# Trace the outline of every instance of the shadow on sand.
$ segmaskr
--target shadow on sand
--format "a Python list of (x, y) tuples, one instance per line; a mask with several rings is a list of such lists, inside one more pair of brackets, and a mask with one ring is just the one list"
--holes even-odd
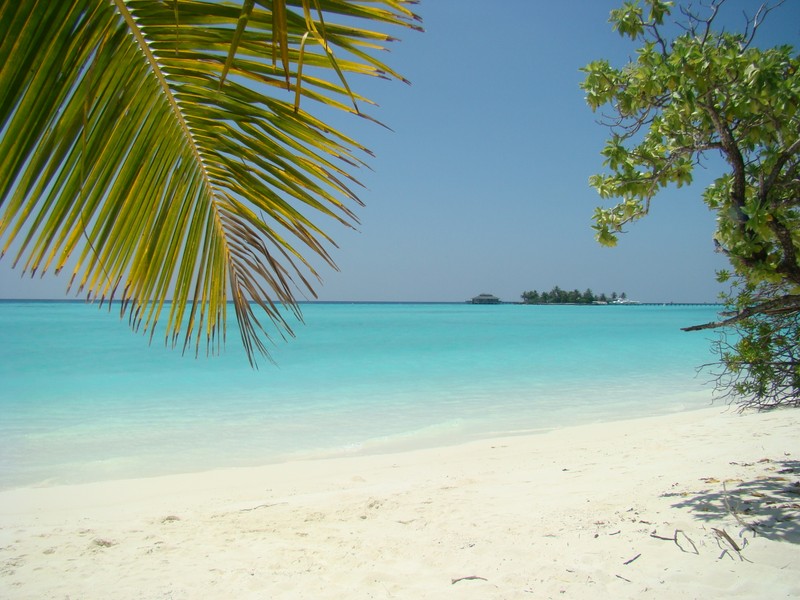
[(773, 461), (765, 459), (756, 463), (731, 463), (743, 467), (756, 467), (761, 473), (747, 480), (734, 479), (725, 482), (710, 478), (703, 479), (707, 483), (715, 485), (715, 491), (685, 494), (669, 493), (664, 497), (681, 497), (680, 501), (672, 505), (676, 508), (688, 509), (695, 518), (708, 522), (717, 521), (728, 516), (732, 517), (743, 527), (751, 530), (755, 535), (778, 541), (784, 541), (796, 544), (800, 543), (800, 461), (792, 460)]

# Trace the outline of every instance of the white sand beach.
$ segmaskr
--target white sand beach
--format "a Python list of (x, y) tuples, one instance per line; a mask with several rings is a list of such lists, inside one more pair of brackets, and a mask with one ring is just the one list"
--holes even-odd
[(391, 598), (800, 598), (800, 410), (741, 415), (722, 406), (668, 416), (568, 428), (541, 434), (480, 441), (464, 445), (391, 454), (319, 460), (156, 478), (68, 486), (16, 489), (0, 493), (0, 599)]

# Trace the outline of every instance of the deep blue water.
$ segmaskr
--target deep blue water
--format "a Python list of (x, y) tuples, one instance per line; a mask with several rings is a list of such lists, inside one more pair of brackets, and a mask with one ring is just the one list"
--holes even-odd
[(476, 306), (465, 304), (307, 304), (303, 309), (305, 324), (295, 324), (297, 338), (272, 348), (277, 367), (263, 361), (259, 370), (252, 371), (239, 344), (235, 323), (229, 324), (227, 349), (220, 357), (195, 359), (133, 332), (116, 315), (82, 303), (0, 302), (0, 488), (163, 474), (279, 461), (295, 457), (381, 451), (448, 443), (492, 435), (542, 430), (566, 425), (703, 408), (711, 403), (712, 387), (696, 367), (711, 361), (709, 333), (684, 333), (679, 327), (715, 319), (716, 306)]

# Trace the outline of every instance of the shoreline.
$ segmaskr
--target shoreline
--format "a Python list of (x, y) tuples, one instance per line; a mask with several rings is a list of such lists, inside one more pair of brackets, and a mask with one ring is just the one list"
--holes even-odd
[(744, 414), (719, 406), (661, 416), (568, 427), (536, 434), (481, 440), (439, 448), (311, 460), (152, 478), (34, 488), (17, 488), (0, 492), (0, 596), (7, 598), (368, 598), (643, 597), (787, 597), (800, 595), (800, 410)]
[(165, 471), (148, 468), (146, 474), (123, 474), (103, 472), (95, 475), (90, 479), (54, 477), (17, 483), (0, 485), (0, 495), (18, 490), (31, 490), (68, 489), (94, 485), (99, 486), (151, 481), (157, 479), (168, 483), (168, 479), (179, 478), (190, 480), (199, 479), (218, 473), (249, 471), (255, 472), (284, 464), (301, 465), (326, 461), (353, 459), (419, 452), (432, 452), (446, 448), (455, 448), (506, 439), (533, 437), (576, 428), (593, 426), (604, 427), (617, 423), (647, 420), (700, 411), (735, 410), (730, 408), (709, 404), (697, 405), (687, 408), (692, 403), (688, 401), (655, 413), (646, 409), (629, 416), (622, 416), (614, 411), (580, 419), (555, 420), (539, 426), (514, 429), (504, 428), (501, 423), (491, 422), (498, 427), (484, 429), (470, 428), (453, 430), (449, 424), (439, 424), (424, 427), (416, 431), (369, 438), (357, 443), (344, 446), (295, 450), (287, 453), (271, 455), (242, 464), (220, 464), (209, 467), (190, 467), (183, 470)]
[[(48, 468), (33, 478), (30, 472), (4, 472), (0, 478), (0, 493), (20, 488), (49, 488), (96, 483), (201, 474), (208, 471), (255, 468), (288, 463), (400, 453), (421, 450), (431, 450), (445, 446), (455, 446), (499, 438), (537, 435), (572, 427), (662, 416), (708, 409), (713, 403), (706, 391), (690, 393), (679, 393), (673, 398), (665, 394), (660, 399), (663, 404), (657, 412), (653, 407), (625, 405), (614, 407), (600, 403), (575, 414), (563, 411), (559, 414), (548, 414), (533, 426), (530, 414), (517, 419), (499, 418), (496, 413), (490, 421), (485, 419), (478, 424), (473, 415), (466, 419), (459, 418), (428, 424), (413, 430), (374, 435), (329, 446), (320, 445), (277, 452), (263, 449), (254, 438), (257, 434), (252, 427), (242, 430), (229, 423), (224, 425), (227, 433), (236, 431), (242, 447), (249, 447), (251, 453), (245, 456), (240, 449), (232, 455), (221, 452), (212, 455), (203, 443), (188, 448), (189, 436), (184, 435), (184, 443), (175, 445), (166, 452), (168, 446), (156, 444), (158, 456), (141, 454), (128, 450), (121, 456), (127, 463), (120, 466), (109, 464), (120, 457), (89, 458), (84, 454), (71, 463)], [(99, 455), (117, 441), (106, 432), (98, 440), (90, 440)], [(54, 449), (50, 448), (46, 452), (39, 450), (41, 456), (51, 457)], [(194, 453), (189, 460), (183, 453), (187, 450)], [(305, 437), (313, 439), (308, 430)]]

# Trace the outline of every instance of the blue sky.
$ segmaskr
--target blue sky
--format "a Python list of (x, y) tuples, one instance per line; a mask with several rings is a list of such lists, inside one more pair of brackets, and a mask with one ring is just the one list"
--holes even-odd
[[(600, 152), (608, 133), (586, 105), (580, 87), (582, 66), (601, 57), (621, 65), (635, 48), (610, 29), (608, 13), (622, 2), (601, 0), (562, 0), (553, 3), (518, 0), (490, 3), (481, 0), (425, 0), (417, 8), (424, 20), (425, 33), (401, 32), (403, 41), (392, 46), (389, 62), (413, 83), (409, 86), (396, 82), (350, 82), (381, 105), (366, 111), (392, 128), (393, 132), (356, 118), (337, 119), (337, 125), (367, 145), (377, 156), (356, 175), (366, 187), (361, 196), (368, 206), (358, 211), (361, 222), (357, 232), (323, 222), (340, 247), (331, 251), (340, 271), (320, 267), (323, 283), (317, 287), (320, 300), (393, 301), (461, 301), (484, 291), (514, 302), (525, 289), (590, 288), (596, 292), (622, 292), (641, 301), (714, 302), (720, 289), (713, 276), (727, 261), (713, 250), (714, 215), (700, 201), (703, 185), (719, 174), (715, 171), (698, 172), (693, 187), (666, 191), (654, 203), (650, 217), (630, 227), (616, 248), (602, 248), (592, 239), (591, 216), (600, 199), (587, 183), (588, 176), (602, 169)], [(0, 297), (63, 298), (66, 277), (23, 280), (7, 258), (0, 262)], [(758, 39), (761, 45), (800, 42), (800, 2), (790, 0), (765, 23)], [(727, 15), (739, 24), (743, 8), (752, 13), (759, 2), (736, 0), (728, 3)]]

